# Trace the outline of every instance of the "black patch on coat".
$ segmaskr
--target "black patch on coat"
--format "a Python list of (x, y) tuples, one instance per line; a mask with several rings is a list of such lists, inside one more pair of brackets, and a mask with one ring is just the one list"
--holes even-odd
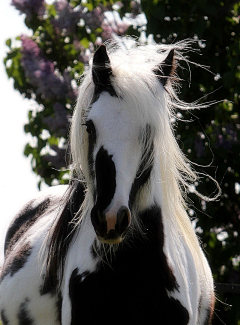
[(29, 256), (30, 256), (32, 248), (30, 244), (29, 243), (25, 243), (17, 249), (14, 250), (14, 255), (13, 253), (8, 255), (6, 259), (1, 273), (0, 282), (1, 282), (6, 275), (10, 274), (11, 277), (20, 270), (24, 266), (27, 261)]
[(96, 179), (97, 197), (97, 201), (95, 206), (98, 211), (102, 212), (108, 207), (112, 200), (115, 193), (116, 185), (116, 172), (115, 165), (112, 159), (112, 155), (109, 155), (107, 150), (105, 150), (102, 146), (99, 150), (96, 157), (95, 166)]
[(72, 273), (69, 284), (69, 295), (72, 306), (72, 316), (71, 325), (78, 325), (81, 319), (81, 325), (89, 325), (96, 324), (103, 321), (105, 325), (120, 325), (124, 324), (139, 325), (155, 324), (174, 325), (187, 325), (189, 321), (189, 316), (188, 312), (181, 304), (178, 300), (169, 297), (166, 290), (172, 291), (178, 289), (178, 285), (172, 271), (168, 265), (167, 258), (163, 251), (164, 236), (161, 215), (161, 210), (157, 205), (142, 212), (139, 216), (145, 229), (145, 237), (134, 234), (134, 237), (127, 242), (120, 243), (118, 248), (113, 254), (106, 252), (107, 256), (103, 256), (103, 260), (111, 261), (111, 263), (100, 262), (97, 271), (79, 276), (76, 268)]
[(108, 154), (108, 151), (103, 148), (103, 145), (99, 150), (96, 156), (95, 164), (96, 186), (96, 202), (91, 212), (91, 218), (92, 224), (96, 233), (101, 237), (105, 236), (107, 232), (107, 224), (104, 212), (111, 202), (114, 196), (116, 187), (116, 172), (115, 165), (112, 159), (112, 156)]
[(154, 143), (152, 142), (148, 147), (148, 139), (151, 135), (152, 130), (150, 125), (146, 125), (145, 135), (145, 139), (143, 140), (142, 147), (142, 153), (141, 162), (135, 177), (130, 193), (129, 200), (129, 204), (130, 210), (131, 210), (137, 195), (137, 194), (142, 187), (146, 184), (150, 177), (151, 172), (153, 167), (153, 163), (146, 168), (146, 164), (148, 160), (148, 157), (153, 153), (154, 147)]
[(43, 214), (49, 206), (50, 202), (50, 201), (49, 197), (37, 206), (33, 208), (31, 205), (35, 202), (33, 201), (32, 201), (26, 205), (14, 219), (9, 227), (6, 235), (4, 251), (6, 256), (8, 253), (8, 251), (11, 251), (16, 242), (20, 239), (36, 221), (39, 217), (43, 215)]
[(75, 216), (79, 210), (84, 200), (85, 196), (85, 188), (82, 182), (76, 181), (72, 184), (71, 184), (66, 195), (66, 202), (57, 222), (54, 226), (50, 240), (49, 246), (49, 250), (47, 258), (47, 263), (48, 267), (46, 271), (44, 282), (40, 288), (40, 293), (43, 295), (49, 293), (53, 294), (56, 293), (57, 286), (60, 285), (62, 279), (64, 264), (67, 252), (70, 244), (77, 230), (73, 221)]
[(3, 324), (4, 325), (9, 325), (9, 322), (6, 316), (5, 311), (6, 310), (2, 309), (0, 314), (1, 320)]
[(19, 325), (33, 325), (34, 323), (33, 319), (31, 318), (30, 313), (27, 307), (28, 307), (29, 299), (26, 299), (25, 302), (21, 303), (19, 309), (18, 315)]

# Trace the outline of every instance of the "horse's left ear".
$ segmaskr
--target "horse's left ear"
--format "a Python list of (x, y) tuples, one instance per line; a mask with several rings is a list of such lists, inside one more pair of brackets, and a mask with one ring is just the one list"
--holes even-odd
[(171, 49), (164, 61), (160, 64), (159, 68), (155, 69), (154, 72), (156, 74), (160, 81), (163, 86), (165, 87), (169, 78), (170, 78), (174, 75), (175, 69), (175, 68), (174, 49)]
[(112, 74), (112, 70), (110, 64), (110, 62), (105, 45), (101, 45), (95, 53), (93, 59), (92, 75), (94, 84), (101, 87), (105, 86), (110, 84), (110, 77)]

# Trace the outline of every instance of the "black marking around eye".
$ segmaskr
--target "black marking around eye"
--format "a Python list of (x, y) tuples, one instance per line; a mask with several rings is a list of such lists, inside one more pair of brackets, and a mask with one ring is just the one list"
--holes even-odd
[(96, 131), (93, 121), (90, 119), (89, 121), (88, 119), (84, 125), (86, 125), (86, 129), (88, 133), (90, 138), (96, 141)]
[(153, 158), (154, 144), (152, 139), (149, 145), (149, 138), (150, 138), (153, 131), (152, 130), (150, 125), (148, 124), (144, 133), (145, 137), (142, 141), (142, 153), (141, 162), (137, 171), (135, 179), (132, 185), (132, 186), (129, 198), (129, 205), (130, 209), (131, 209), (135, 200), (136, 196), (138, 192), (147, 182), (150, 177), (153, 166), (153, 162), (149, 165), (146, 168), (146, 165), (148, 162), (150, 156), (150, 154)]

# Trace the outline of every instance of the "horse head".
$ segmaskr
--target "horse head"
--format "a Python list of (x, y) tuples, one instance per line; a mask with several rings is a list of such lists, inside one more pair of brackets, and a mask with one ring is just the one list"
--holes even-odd
[[(116, 81), (120, 78), (129, 78), (129, 74), (124, 76), (124, 71), (117, 71), (117, 67), (112, 68), (106, 48), (103, 44), (95, 53), (92, 66), (92, 79), (93, 91), (91, 103), (82, 113), (82, 135), (84, 151), (81, 156), (88, 157), (88, 161), (82, 164), (83, 173), (87, 179), (89, 192), (91, 192), (92, 200), (91, 220), (98, 239), (105, 243), (118, 243), (122, 241), (132, 222), (133, 211), (136, 206), (135, 201), (139, 201), (142, 190), (149, 182), (153, 168), (154, 145), (155, 131), (157, 127), (152, 119), (152, 115), (140, 110), (137, 95), (138, 90), (133, 88), (128, 90), (120, 87), (121, 82)], [(153, 67), (152, 76), (162, 93), (167, 82), (167, 75), (171, 76), (173, 69), (174, 54), (172, 49), (161, 64), (161, 67)], [(146, 90), (146, 101), (149, 94), (149, 85), (145, 85), (142, 91)]]

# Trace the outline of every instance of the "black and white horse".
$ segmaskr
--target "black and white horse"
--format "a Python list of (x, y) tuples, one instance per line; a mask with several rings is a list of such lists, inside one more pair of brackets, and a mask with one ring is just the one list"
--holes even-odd
[(197, 325), (210, 324), (214, 306), (214, 290), (211, 272), (186, 212), (185, 193), (197, 177), (190, 164), (179, 148), (173, 133), (173, 124), (176, 108), (186, 109), (187, 105), (178, 99), (175, 91), (178, 81), (175, 70), (188, 44), (183, 42), (168, 46), (158, 45), (145, 46), (134, 44), (134, 40), (128, 39), (119, 43), (103, 45), (97, 50), (81, 85), (71, 129), (72, 180), (69, 186), (58, 186), (50, 188), (28, 203), (13, 221), (8, 230), (5, 245), (5, 260), (0, 279), (0, 315), (4, 325), (78, 325), (113, 324), (146, 325), (153, 324), (176, 325)]

